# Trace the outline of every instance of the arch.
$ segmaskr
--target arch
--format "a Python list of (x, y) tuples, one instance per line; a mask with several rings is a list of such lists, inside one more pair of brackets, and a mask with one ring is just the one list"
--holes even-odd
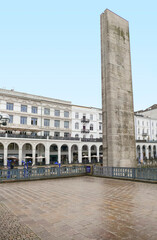
[(102, 163), (103, 163), (103, 145), (100, 145), (99, 148), (99, 162)]
[(147, 159), (146, 154), (146, 146), (144, 144), (142, 147), (143, 159), (146, 160)]
[(24, 161), (29, 163), (29, 165), (32, 165), (33, 160), (32, 149), (33, 149), (32, 144), (28, 143), (24, 143), (26, 144), (23, 144), (22, 149), (22, 158)]
[(87, 164), (89, 163), (88, 148), (88, 146), (87, 145), (83, 145), (82, 148), (82, 163)]
[(69, 148), (68, 145), (64, 144), (61, 146), (61, 164), (68, 164), (69, 162), (69, 157), (68, 152)]
[(39, 142), (36, 146), (36, 155), (35, 153), (36, 158), (35, 161), (36, 165), (45, 165), (45, 148), (44, 144), (40, 143)]
[(136, 148), (137, 154), (137, 158), (138, 160), (141, 159), (140, 148), (140, 146), (138, 144)]
[(96, 145), (92, 145), (91, 148), (91, 163), (97, 163), (97, 146)]
[(12, 142), (8, 145), (7, 150), (7, 158), (10, 162), (11, 160), (11, 166), (18, 166), (19, 164), (19, 145), (17, 143), (13, 142)]
[(0, 141), (0, 167), (4, 165), (4, 146)]
[(150, 160), (152, 158), (151, 151), (152, 153), (152, 148), (150, 144), (148, 147), (148, 155)]
[(154, 144), (153, 149), (153, 156), (155, 160), (157, 157), (156, 150), (156, 146)]
[(71, 162), (75, 164), (75, 163), (79, 163), (78, 158), (78, 146), (75, 144), (71, 146)]
[(49, 146), (51, 147), (49, 149), (50, 157), (50, 164), (53, 164), (58, 163), (58, 145), (57, 144), (53, 144)]

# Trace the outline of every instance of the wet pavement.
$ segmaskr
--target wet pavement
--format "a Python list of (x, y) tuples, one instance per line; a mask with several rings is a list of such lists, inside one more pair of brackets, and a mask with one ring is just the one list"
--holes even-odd
[[(0, 206), (7, 209), (12, 212), (9, 219), (13, 218), (13, 222), (18, 221), (21, 227), (17, 227), (13, 230), (19, 234), (25, 228), (28, 239), (37, 239), (36, 234), (40, 239), (47, 240), (116, 240), (126, 239), (153, 240), (157, 240), (157, 185), (153, 184), (127, 181), (123, 180), (109, 179), (86, 176), (80, 177), (56, 179), (40, 181), (21, 182), (0, 184)], [(9, 240), (4, 237), (4, 232), (10, 232), (10, 227), (14, 228), (14, 224), (11, 225), (9, 220), (5, 216), (5, 214), (0, 214), (0, 221), (5, 227), (0, 226), (0, 240)]]

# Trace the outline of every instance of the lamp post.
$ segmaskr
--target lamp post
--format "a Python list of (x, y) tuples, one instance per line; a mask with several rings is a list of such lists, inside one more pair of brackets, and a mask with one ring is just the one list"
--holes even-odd
[[(2, 126), (6, 126), (10, 119), (9, 115), (5, 113), (0, 113), (0, 128)], [(7, 163), (8, 168), (10, 169), (11, 168), (11, 164), (10, 159)], [(10, 176), (10, 171), (9, 173), (9, 178)]]
[(0, 126), (3, 125), (1, 126), (6, 126), (10, 119), (9, 115), (5, 113), (0, 113)]

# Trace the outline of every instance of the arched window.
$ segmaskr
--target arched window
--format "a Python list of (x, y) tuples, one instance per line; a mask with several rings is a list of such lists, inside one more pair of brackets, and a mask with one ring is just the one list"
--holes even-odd
[(79, 129), (79, 123), (77, 121), (75, 124), (75, 129)]
[(93, 124), (90, 124), (90, 130), (93, 130)]
[(92, 133), (90, 136), (91, 140), (93, 137)]
[(79, 138), (79, 134), (75, 134), (75, 138)]

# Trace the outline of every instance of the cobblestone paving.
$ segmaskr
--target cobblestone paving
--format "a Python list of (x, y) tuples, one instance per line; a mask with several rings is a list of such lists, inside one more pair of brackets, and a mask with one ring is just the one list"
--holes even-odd
[[(5, 184), (0, 184), (0, 201), (6, 205), (18, 218), (21, 223), (26, 225), (43, 240), (118, 240), (157, 240), (157, 185), (145, 183), (117, 180), (84, 176), (86, 177), (81, 177), (58, 179), (40, 181), (20, 182)], [(0, 237), (10, 230), (10, 224), (8, 220), (5, 223), (5, 230), (0, 227)]]
[(18, 218), (9, 210), (8, 209), (5, 205), (0, 202), (0, 240), (16, 240), (14, 239), (21, 240), (40, 240), (40, 238), (35, 235), (25, 224), (21, 224)]

